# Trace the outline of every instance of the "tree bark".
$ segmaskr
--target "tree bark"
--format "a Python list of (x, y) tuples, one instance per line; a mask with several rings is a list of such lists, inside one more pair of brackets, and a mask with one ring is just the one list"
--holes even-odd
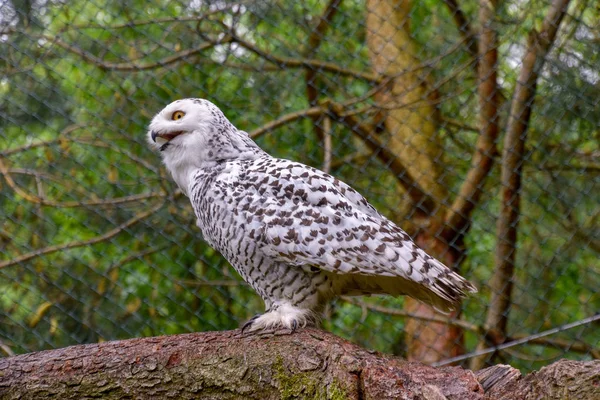
[(0, 399), (86, 399), (91, 398), (114, 399), (148, 398), (205, 399), (414, 399), (426, 400), (515, 399), (600, 399), (600, 361), (582, 362), (563, 360), (524, 377), (513, 367), (500, 365), (473, 373), (458, 367), (435, 368), (366, 350), (329, 333), (315, 329), (303, 329), (293, 334), (286, 332), (244, 336), (238, 331), (196, 333), (81, 345), (0, 359)]
[(292, 334), (286, 333), (244, 336), (238, 331), (210, 332), (137, 339), (76, 346), (0, 359), (0, 399), (43, 399), (47, 398), (78, 399), (97, 397), (105, 399), (146, 398), (209, 399), (341, 399), (483, 399), (483, 391), (472, 372), (457, 367), (435, 368), (368, 351), (329, 333), (314, 329), (304, 329)]
[(561, 360), (523, 377), (519, 371), (507, 365), (496, 365), (476, 372), (477, 377), (484, 389), (486, 399), (503, 400), (535, 400), (539, 399), (552, 400), (568, 399), (573, 400), (585, 400), (600, 399), (600, 361), (581, 362), (568, 360)]

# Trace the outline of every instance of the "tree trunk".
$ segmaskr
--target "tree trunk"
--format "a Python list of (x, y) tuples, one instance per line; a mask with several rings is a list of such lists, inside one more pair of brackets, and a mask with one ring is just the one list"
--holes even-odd
[[(540, 33), (532, 31), (529, 36), (528, 46), (522, 61), (521, 69), (514, 92), (503, 147), (501, 171), (501, 202), (500, 211), (497, 221), (497, 241), (493, 274), (490, 280), (491, 299), (485, 323), (486, 329), (491, 332), (496, 339), (493, 344), (501, 344), (507, 335), (508, 317), (512, 303), (511, 299), (517, 248), (517, 238), (520, 215), (520, 204), (522, 171), (525, 161), (525, 146), (530, 117), (535, 100), (537, 80), (545, 61), (546, 55), (550, 49), (558, 32), (561, 22), (567, 11), (569, 0), (554, 0), (545, 18)], [(470, 367), (477, 370), (482, 367), (486, 361), (486, 357), (476, 357)], [(478, 345), (477, 350), (485, 348), (488, 344), (482, 341)]]
[(292, 334), (284, 332), (245, 336), (238, 331), (196, 333), (81, 345), (0, 359), (0, 399), (83, 399), (92, 398), (115, 399), (145, 398), (206, 399), (415, 399), (425, 400), (516, 399), (593, 399), (600, 398), (600, 361), (578, 362), (564, 360), (524, 377), (511, 366), (496, 366), (474, 373), (458, 367), (435, 368), (366, 350), (329, 333), (314, 329), (304, 329)]
[[(410, 220), (416, 224), (408, 229), (412, 233), (416, 232), (415, 241), (430, 254), (452, 268), (461, 256), (439, 237), (443, 227), (443, 209), (439, 206), (449, 198), (446, 188), (440, 183), (442, 150), (437, 139), (437, 114), (429, 99), (424, 68), (416, 69), (419, 64), (416, 47), (409, 30), (411, 5), (411, 0), (368, 0), (367, 5), (367, 38), (373, 70), (385, 76), (396, 76), (389, 91), (381, 91), (376, 94), (376, 100), (384, 108), (386, 132), (382, 134), (385, 138), (382, 142), (406, 167), (407, 171), (421, 187), (424, 192), (429, 194), (437, 203), (431, 210), (414, 203)], [(405, 329), (408, 359), (430, 363), (455, 356), (462, 352), (462, 331), (456, 327), (414, 319), (408, 319)], [(407, 312), (427, 316), (435, 315), (434, 309), (410, 298), (405, 298)]]

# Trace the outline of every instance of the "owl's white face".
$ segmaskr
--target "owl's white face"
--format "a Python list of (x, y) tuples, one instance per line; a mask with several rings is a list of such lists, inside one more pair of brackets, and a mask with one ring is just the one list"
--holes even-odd
[(205, 99), (182, 99), (169, 104), (152, 119), (147, 136), (152, 147), (161, 151), (161, 155), (167, 168), (183, 191), (187, 194), (187, 185), (191, 176), (197, 169), (209, 167), (223, 161), (239, 159), (255, 158), (264, 153), (248, 136), (245, 132), (239, 130), (233, 126), (217, 106)]
[(149, 127), (148, 138), (152, 146), (162, 151), (166, 151), (171, 147), (170, 152), (176, 148), (187, 147), (193, 144), (196, 139), (194, 133), (198, 131), (200, 135), (204, 129), (209, 128), (220, 112), (214, 104), (202, 99), (184, 99), (175, 101), (167, 106), (154, 117)]

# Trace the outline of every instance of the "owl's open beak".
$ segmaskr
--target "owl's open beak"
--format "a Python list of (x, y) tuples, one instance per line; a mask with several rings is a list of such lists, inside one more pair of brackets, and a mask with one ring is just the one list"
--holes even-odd
[(151, 131), (151, 137), (154, 142), (156, 142), (156, 138), (159, 137), (169, 141), (173, 139), (183, 133), (185, 132), (181, 131), (172, 132), (164, 133), (160, 133), (156, 131)]

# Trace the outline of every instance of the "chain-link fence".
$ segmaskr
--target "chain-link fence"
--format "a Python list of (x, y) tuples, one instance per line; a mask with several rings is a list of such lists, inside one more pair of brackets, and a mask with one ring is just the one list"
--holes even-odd
[(420, 245), (476, 284), (480, 292), (465, 301), (461, 314), (443, 315), (406, 298), (342, 298), (325, 309), (323, 328), (371, 348), (437, 364), (458, 360), (476, 369), (488, 363), (504, 362), (528, 370), (562, 357), (577, 359), (600, 358), (599, 172), (600, 168), (600, 39), (598, 3), (592, 0), (519, 1), (472, 0), (262, 1), (34, 1), (0, 0), (0, 203), (0, 352), (2, 356), (74, 344), (182, 332), (233, 329), (264, 308), (262, 302), (219, 254), (202, 241), (189, 200), (180, 193), (146, 142), (146, 128), (153, 115), (176, 98), (203, 97), (215, 102), (236, 126), (247, 131), (273, 156), (297, 160), (330, 172), (362, 192), (377, 208), (408, 231)]

